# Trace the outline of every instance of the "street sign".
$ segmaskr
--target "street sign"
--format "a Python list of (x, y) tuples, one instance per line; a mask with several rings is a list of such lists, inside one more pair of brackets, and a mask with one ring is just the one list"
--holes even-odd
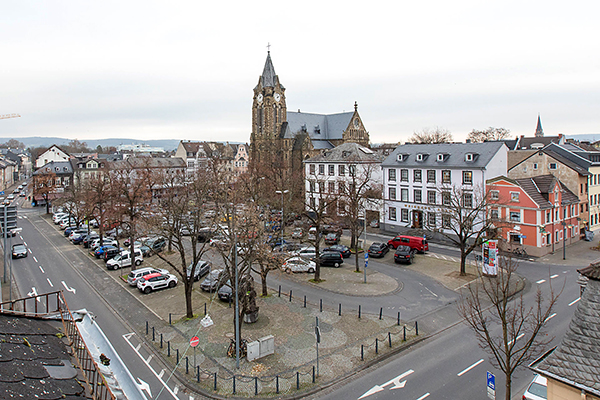
[(365, 257), (364, 255), (366, 261), (367, 259), (368, 261), (369, 256), (368, 252), (365, 252)]
[(487, 392), (488, 396), (490, 399), (495, 400), (495, 376), (487, 370)]
[(191, 338), (190, 342), (190, 346), (194, 347), (198, 346), (199, 342), (199, 337), (195, 336), (192, 338)]
[(520, 237), (519, 238), (525, 239), (526, 237), (527, 236), (522, 234), (518, 236)]
[(6, 193), (4, 191), (0, 191), (0, 195), (4, 195)]

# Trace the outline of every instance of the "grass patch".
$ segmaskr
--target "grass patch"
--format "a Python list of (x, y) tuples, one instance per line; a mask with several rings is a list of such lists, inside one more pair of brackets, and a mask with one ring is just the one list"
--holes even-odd
[(323, 279), (317, 280), (313, 278), (314, 279), (309, 279), (309, 282), (318, 284), (319, 283), (325, 282), (327, 280)]
[(199, 317), (199, 314), (193, 314), (192, 318), (183, 317), (178, 321), (182, 322), (185, 322), (190, 321)]

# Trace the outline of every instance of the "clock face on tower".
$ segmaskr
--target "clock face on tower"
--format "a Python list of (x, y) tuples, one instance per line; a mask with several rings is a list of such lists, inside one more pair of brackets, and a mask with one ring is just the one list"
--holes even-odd
[(257, 97), (257, 101), (260, 103), (262, 102), (263, 98), (263, 97), (262, 93), (259, 93)]
[(275, 93), (274, 95), (274, 99), (278, 102), (280, 101), (281, 97), (279, 93)]

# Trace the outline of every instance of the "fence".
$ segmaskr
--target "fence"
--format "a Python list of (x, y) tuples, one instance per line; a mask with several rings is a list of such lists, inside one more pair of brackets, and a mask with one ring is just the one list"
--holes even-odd
[(64, 298), (62, 291), (58, 291), (15, 300), (7, 302), (0, 303), (0, 313), (15, 315), (25, 317), (40, 317), (55, 313), (60, 314), (65, 334), (78, 365), (84, 377), (88, 391), (88, 395), (97, 400), (115, 400), (115, 397), (111, 391), (81, 336), (80, 332)]

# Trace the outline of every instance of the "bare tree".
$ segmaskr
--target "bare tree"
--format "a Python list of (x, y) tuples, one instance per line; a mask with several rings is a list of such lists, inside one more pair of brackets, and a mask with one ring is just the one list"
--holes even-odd
[(510, 134), (510, 130), (503, 128), (498, 128), (490, 127), (483, 131), (473, 129), (466, 138), (472, 142), (480, 142), (501, 140), (507, 138)]
[(114, 199), (114, 194), (110, 179), (108, 168), (104, 167), (97, 171), (95, 175), (91, 176), (86, 182), (87, 201), (91, 209), (90, 213), (96, 220), (98, 224), (99, 234), (100, 241), (102, 241), (106, 227), (108, 226), (111, 218), (115, 218), (114, 211), (112, 206)]
[(430, 144), (449, 143), (453, 141), (452, 135), (450, 131), (444, 128), (438, 127), (433, 129), (426, 128), (420, 131), (415, 131), (411, 137), (409, 138), (409, 142), (415, 144)]
[(475, 334), (481, 347), (491, 355), (490, 362), (505, 374), (505, 399), (510, 400), (512, 396), (512, 376), (516, 368), (531, 361), (551, 342), (552, 338), (544, 335), (544, 327), (556, 304), (557, 300), (563, 289), (556, 294), (551, 286), (548, 294), (544, 297), (538, 285), (534, 305), (526, 305), (521, 291), (516, 295), (520, 279), (516, 274), (518, 265), (513, 259), (500, 257), (498, 277), (482, 277), (462, 292), (458, 309), (465, 322)]
[(57, 178), (55, 173), (51, 171), (44, 171), (43, 169), (39, 169), (33, 176), (32, 183), (32, 194), (35, 200), (35, 196), (40, 196), (45, 201), (46, 205), (46, 213), (49, 214), (49, 205), (50, 195), (56, 193), (56, 188), (55, 186)]

